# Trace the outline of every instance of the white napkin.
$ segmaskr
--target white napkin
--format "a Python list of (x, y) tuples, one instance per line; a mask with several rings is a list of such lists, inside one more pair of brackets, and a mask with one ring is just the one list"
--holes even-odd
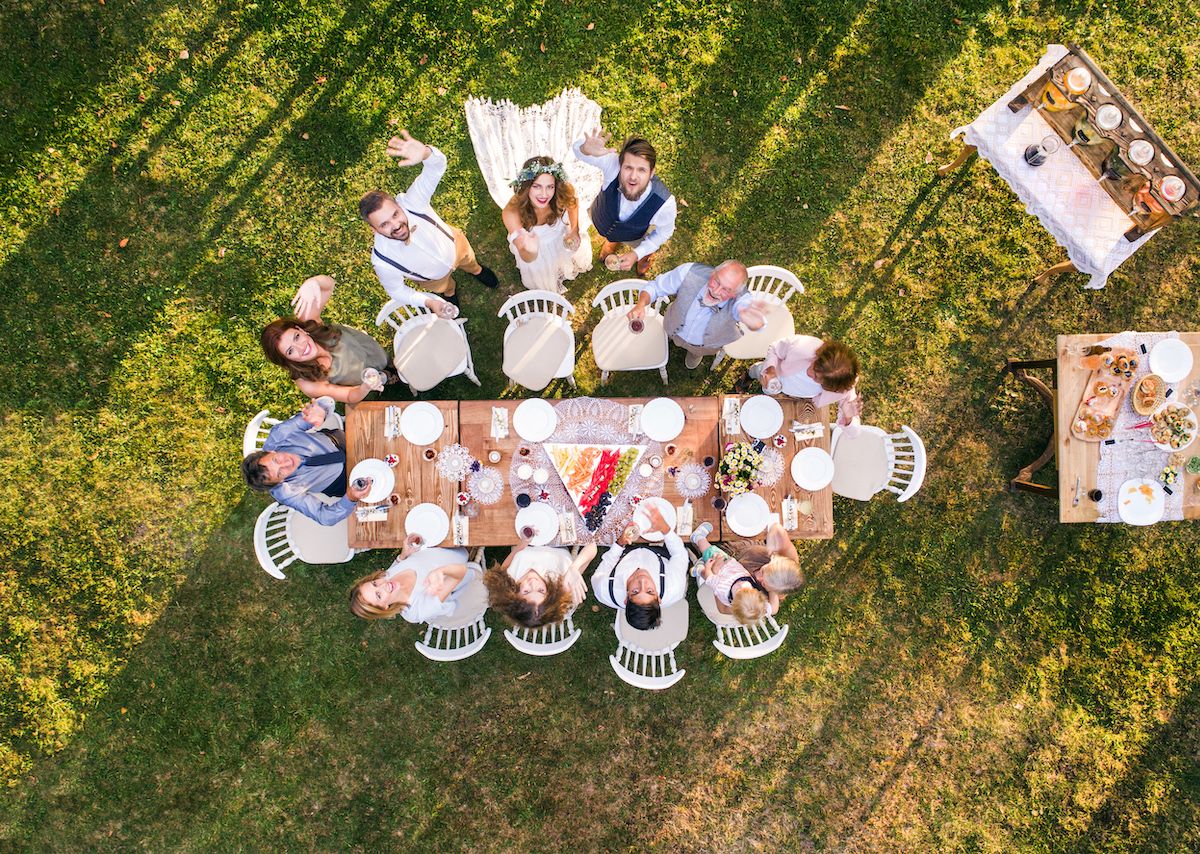
[(677, 507), (676, 520), (676, 533), (682, 537), (688, 536), (692, 533), (694, 524), (694, 509), (690, 502), (686, 502), (681, 506)]
[(460, 546), (465, 545), (469, 542), (469, 518), (461, 513), (456, 511), (453, 520), (453, 543)]
[(642, 435), (641, 416), (644, 406), (639, 404), (631, 404), (628, 409), (627, 431), (634, 436)]
[(491, 438), (501, 440), (506, 439), (509, 435), (509, 413), (507, 409), (503, 407), (492, 407)]
[[(798, 518), (798, 514), (797, 503), (789, 494), (782, 502), (781, 515), (783, 527), (789, 531), (794, 530), (799, 527)], [(776, 517), (777, 521), (780, 518)]]
[(564, 513), (559, 514), (559, 542), (562, 544), (573, 544), (577, 542), (578, 536), (573, 513)]
[(725, 398), (723, 406), (723, 416), (727, 434), (738, 434), (742, 432), (740, 420), (740, 401), (735, 398)]
[(381, 505), (374, 505), (357, 507), (355, 511), (356, 519), (360, 522), (368, 522), (387, 521), (389, 506), (385, 504)]

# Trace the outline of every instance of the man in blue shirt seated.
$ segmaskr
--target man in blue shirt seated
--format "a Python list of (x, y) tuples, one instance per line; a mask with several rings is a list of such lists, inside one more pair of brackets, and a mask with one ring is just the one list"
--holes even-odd
[[(242, 472), (250, 488), (256, 491), (269, 492), (275, 501), (300, 512), (322, 525), (334, 525), (348, 517), (370, 489), (369, 482), (362, 490), (347, 485), (344, 432), (340, 430), (310, 430), (324, 423), (326, 411), (313, 401), (307, 405), (295, 416), (272, 427), (261, 450), (247, 455), (242, 462)], [(339, 499), (333, 503), (322, 501), (324, 496)]]

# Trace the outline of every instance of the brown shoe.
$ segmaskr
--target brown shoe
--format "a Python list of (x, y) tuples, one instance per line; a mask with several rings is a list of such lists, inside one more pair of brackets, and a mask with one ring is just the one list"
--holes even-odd
[(599, 253), (599, 260), (603, 263), (607, 257), (615, 253), (619, 245), (606, 239), (601, 246)]
[(636, 270), (639, 276), (646, 279), (653, 264), (656, 253), (651, 253), (638, 261), (636, 265)]

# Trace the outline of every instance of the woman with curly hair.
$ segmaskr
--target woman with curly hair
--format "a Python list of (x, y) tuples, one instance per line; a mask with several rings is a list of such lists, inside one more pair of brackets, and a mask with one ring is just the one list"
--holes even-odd
[(581, 245), (578, 200), (561, 164), (545, 156), (534, 156), (525, 161), (521, 171), (511, 183), (514, 194), (502, 210), (502, 218), (508, 233), (508, 242), (513, 253), (525, 287), (531, 290), (564, 291), (563, 280), (575, 276), (574, 255)]
[(588, 544), (573, 560), (567, 549), (550, 547), (534, 547), (523, 542), (513, 549), (502, 564), (492, 566), (485, 572), (484, 581), (488, 589), (490, 605), (515, 625), (530, 628), (560, 623), (568, 612), (582, 602), (587, 592), (582, 573), (597, 552), (596, 544)]
[[(267, 325), (261, 332), (260, 342), (267, 359), (287, 370), (301, 392), (311, 397), (328, 396), (344, 403), (357, 403), (373, 390), (381, 390), (384, 383), (395, 382), (395, 374), (387, 370), (390, 360), (381, 346), (367, 333), (355, 328), (338, 324), (326, 324), (321, 319), (321, 312), (331, 296), (336, 283), (331, 276), (321, 275), (309, 278), (302, 284), (292, 302), (296, 316), (281, 317)], [(372, 369), (377, 373), (364, 375), (366, 369)]]

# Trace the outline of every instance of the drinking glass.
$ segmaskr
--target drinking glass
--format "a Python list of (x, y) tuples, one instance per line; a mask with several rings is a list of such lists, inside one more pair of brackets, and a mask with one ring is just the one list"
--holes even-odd
[(1078, 66), (1070, 70), (1066, 76), (1065, 83), (1069, 94), (1078, 96), (1084, 94), (1091, 86), (1093, 78), (1091, 72), (1086, 68), (1082, 66)]
[(1030, 166), (1035, 167), (1043, 165), (1049, 156), (1057, 152), (1061, 147), (1061, 140), (1055, 135), (1051, 134), (1044, 137), (1040, 142), (1029, 145), (1024, 152), (1024, 159)]

